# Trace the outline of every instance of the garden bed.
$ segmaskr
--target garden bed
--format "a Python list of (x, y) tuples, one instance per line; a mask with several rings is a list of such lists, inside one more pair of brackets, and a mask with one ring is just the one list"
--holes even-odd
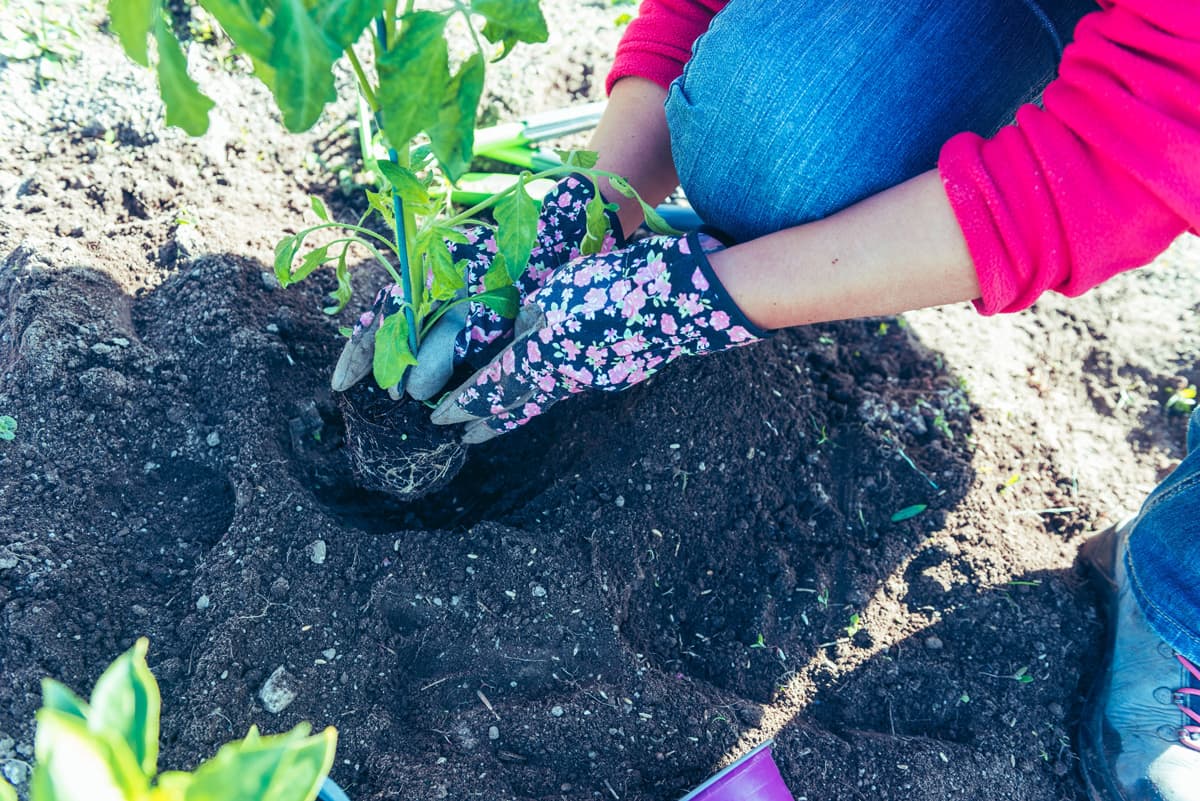
[[(255, 723), (271, 732), (306, 719), (341, 733), (333, 777), (358, 799), (674, 799), (764, 738), (777, 738), (776, 757), (796, 799), (1061, 799), (1080, 795), (1071, 735), (1103, 644), (1095, 600), (1074, 563), (1079, 541), (1135, 505), (1181, 456), (1186, 420), (1162, 406), (1176, 382), (1200, 382), (1200, 246), (1186, 239), (1154, 265), (1076, 301), (1052, 297), (1022, 315), (984, 320), (966, 306), (793, 330), (755, 347), (682, 363), (629, 392), (566, 402), (523, 430), (474, 449), (449, 486), (408, 506), (358, 487), (343, 448), (344, 422), (327, 386), (345, 321), (321, 314), (333, 278), (282, 291), (269, 273), (275, 239), (300, 227), (312, 192), (335, 210), (352, 199), (316, 177), (353, 154), (354, 136), (336, 107), (308, 136), (283, 135), (248, 78), (207, 62), (201, 84), (259, 104), (220, 119), (201, 141), (162, 128), (151, 75), (128, 63), (111, 38), (88, 32), (80, 63), (39, 87), (32, 62), (0, 63), (0, 87), (13, 112), (0, 121), (0, 413), (17, 418), (16, 438), (0, 444), (0, 753), (6, 775), (21, 778), (44, 674), (83, 689), (141, 634), (165, 696), (163, 765), (189, 767)], [(500, 65), (488, 107), (501, 119), (598, 98), (606, 60), (619, 34), (610, 3), (545, 2), (554, 37), (547, 49), (524, 48)], [(297, 696), (280, 714), (264, 711), (258, 691), (281, 665)], [(354, 279), (361, 301), (383, 277), (371, 267)], [(896, 512), (923, 504), (921, 513), (893, 523)]]

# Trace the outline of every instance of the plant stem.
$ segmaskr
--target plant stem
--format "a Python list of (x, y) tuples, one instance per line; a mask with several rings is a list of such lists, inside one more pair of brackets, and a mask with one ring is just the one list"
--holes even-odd
[[(405, 307), (405, 316), (408, 327), (409, 350), (414, 356), (418, 351), (420, 336), (414, 308), (419, 305), (420, 298), (413, 293), (423, 289), (423, 281), (414, 279), (413, 269), (407, 232), (415, 229), (415, 219), (410, 211), (406, 209), (402, 199), (393, 186), (392, 195), (396, 248), (400, 261), (401, 286), (409, 305)], [(376, 20), (376, 35), (383, 52), (388, 50), (389, 24), (387, 13), (380, 15)], [(402, 162), (399, 151), (394, 147), (389, 148), (389, 157), (392, 162), (400, 166), (408, 167), (410, 157), (407, 143), (401, 143), (404, 149)], [(376, 122), (379, 123), (383, 112), (380, 108), (376, 113)], [(413, 0), (408, 0), (408, 5), (412, 4)]]
[(353, 46), (346, 48), (346, 53), (352, 67), (357, 77), (360, 91), (366, 100), (372, 112), (374, 113), (379, 111), (379, 105), (374, 91), (357, 56)]

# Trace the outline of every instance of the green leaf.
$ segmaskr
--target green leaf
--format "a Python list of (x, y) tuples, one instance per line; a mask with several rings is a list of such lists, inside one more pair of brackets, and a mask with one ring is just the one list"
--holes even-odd
[(609, 223), (603, 199), (597, 194), (586, 204), (586, 233), (580, 245), (580, 250), (583, 255), (592, 255), (600, 252), (609, 231)]
[(433, 300), (440, 301), (450, 300), (461, 290), (465, 288), (465, 272), (466, 260), (459, 260), (456, 264), (448, 249), (441, 241), (433, 243), (426, 252), (433, 278), (432, 292)]
[(389, 228), (395, 230), (395, 220), (393, 207), (390, 193), (376, 192), (369, 190), (364, 190), (369, 206), (381, 216)]
[(111, 28), (118, 36), (124, 50), (131, 59), (143, 66), (150, 66), (147, 42), (147, 38), (160, 13), (158, 0), (109, 0), (108, 7)]
[(305, 723), (288, 733), (280, 735), (248, 737), (244, 740), (226, 744), (215, 756), (198, 767), (186, 789), (186, 801), (313, 801), (332, 765), (336, 744), (336, 733), (331, 727), (313, 736), (307, 736), (308, 728)]
[(313, 272), (329, 260), (328, 251), (330, 245), (322, 245), (309, 251), (302, 257), (300, 266), (291, 273), (290, 280), (291, 283), (296, 283), (306, 278)]
[(179, 771), (169, 771), (159, 775), (155, 786), (145, 801), (186, 801), (187, 791), (192, 781), (192, 774)]
[(494, 312), (508, 319), (515, 319), (519, 310), (519, 296), (515, 287), (508, 285), (476, 295), (472, 296), (472, 300), (481, 302)]
[(898, 511), (891, 516), (891, 522), (900, 522), (914, 517), (922, 513), (927, 509), (927, 505), (923, 504), (916, 504), (905, 508)]
[(376, 334), (373, 364), (373, 374), (378, 385), (385, 389), (395, 386), (403, 376), (406, 369), (417, 363), (409, 342), (409, 327), (404, 312), (401, 310), (385, 318)]
[(274, 270), (275, 275), (281, 286), (285, 288), (294, 282), (291, 273), (291, 265), (299, 245), (299, 238), (295, 235), (288, 235), (281, 239), (275, 247)]
[(548, 41), (548, 31), (545, 19), (540, 9), (538, 0), (472, 0), (471, 5), (472, 11), (483, 16), (487, 21), (481, 33), (491, 42), (503, 44), (503, 51), (500, 57), (506, 55), (517, 42), (535, 43)]
[(0, 415), (0, 440), (5, 440), (10, 441), (14, 439), (18, 428), (18, 423), (16, 419), (9, 415)]
[(325, 0), (319, 4), (317, 11), (317, 21), (328, 36), (339, 44), (343, 49), (347, 49), (357, 41), (362, 32), (371, 22), (374, 17), (382, 12), (386, 5), (385, 0)]
[(18, 801), (18, 798), (14, 788), (6, 781), (2, 778), (0, 778), (0, 801)]
[(576, 166), (586, 169), (591, 169), (598, 163), (599, 155), (596, 151), (582, 150), (554, 150), (562, 161), (564, 166)]
[(314, 195), (310, 197), (311, 206), (315, 214), (324, 222), (330, 222), (330, 218), (324, 202), (318, 197)]
[[(200, 0), (200, 4), (212, 15), (235, 44), (254, 60), (264, 62), (269, 59), (273, 44), (273, 36), (269, 30), (260, 26), (258, 18), (243, 0)], [(118, 3), (122, 0), (112, 0)]]
[(428, 207), (432, 201), (426, 188), (418, 178), (408, 169), (390, 161), (382, 160), (378, 162), (379, 169), (394, 191), (398, 194), (405, 203), (418, 207)]
[(142, 772), (124, 740), (112, 733), (92, 731), (79, 717), (43, 707), (37, 714), (37, 730), (35, 742), (36, 765), (31, 783), (32, 797), (38, 801), (133, 801), (140, 798), (148, 786), (148, 779)]
[(538, 203), (524, 190), (529, 173), (522, 173), (514, 191), (496, 204), (494, 215), (498, 226), (496, 235), (499, 255), (504, 256), (510, 278), (514, 281), (524, 272), (537, 237), (539, 210)]
[(477, 53), (466, 60), (448, 85), (436, 123), (428, 128), (432, 149), (448, 178), (454, 183), (465, 173), (473, 156), (475, 120), (484, 85), (485, 63), (481, 55)]
[(145, 637), (138, 639), (134, 646), (115, 660), (98, 679), (90, 699), (91, 712), (87, 720), (89, 729), (95, 732), (107, 731), (115, 733), (124, 740), (144, 774), (152, 778), (157, 771), (158, 743), (161, 703), (158, 685), (145, 660), (149, 644)]
[(395, 148), (407, 147), (409, 140), (419, 132), (437, 124), (440, 114), (440, 104), (429, 99), (444, 97), (446, 87), (450, 80), (447, 44), (442, 33), (447, 19), (441, 13), (422, 11), (405, 16), (401, 37), (378, 59), (377, 68), (380, 84), (377, 95), (381, 108), (382, 126), (390, 144)]
[(90, 711), (87, 703), (76, 695), (69, 687), (53, 679), (45, 678), (41, 681), (42, 697), (42, 707), (52, 709), (85, 720), (89, 717)]
[(349, 270), (347, 264), (347, 256), (350, 244), (346, 243), (339, 256), (336, 269), (337, 288), (330, 294), (333, 304), (324, 308), (324, 313), (331, 315), (339, 313), (347, 304), (351, 298), (352, 290)]
[(489, 291), (511, 285), (513, 282), (508, 273), (506, 265), (506, 260), (502, 254), (498, 254), (493, 261), (489, 268), (485, 273), (482, 280), (484, 291)]
[(208, 128), (208, 114), (215, 104), (212, 100), (200, 92), (197, 85), (187, 73), (187, 59), (174, 35), (160, 15), (155, 23), (154, 30), (158, 53), (157, 73), (160, 92), (166, 108), (166, 124), (179, 127), (192, 136), (202, 135)]
[(618, 176), (612, 176), (609, 180), (612, 187), (624, 196), (638, 200), (645, 217), (647, 227), (656, 233), (675, 236), (683, 236), (684, 232), (678, 230), (669, 225), (654, 208), (645, 202), (627, 180)]
[(275, 70), (273, 92), (282, 112), (285, 126), (293, 132), (305, 131), (316, 122), (326, 104), (337, 99), (332, 69), (333, 64), (341, 52), (341, 48), (327, 36), (308, 14), (303, 0), (279, 0), (271, 31), (275, 40), (267, 64)]

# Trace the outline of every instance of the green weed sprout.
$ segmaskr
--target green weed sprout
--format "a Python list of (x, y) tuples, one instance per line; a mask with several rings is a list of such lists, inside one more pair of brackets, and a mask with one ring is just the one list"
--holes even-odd
[(1165, 407), (1169, 412), (1179, 414), (1190, 414), (1197, 403), (1197, 386), (1191, 385), (1187, 387), (1178, 389), (1173, 392), (1165, 403)]
[[(48, 678), (42, 681), (43, 705), (36, 715), (35, 764), (30, 783), (30, 801), (314, 801), (335, 757), (336, 733), (332, 726), (311, 737), (309, 724), (301, 724), (285, 734), (263, 736), (252, 726), (245, 738), (222, 746), (215, 755), (191, 772), (157, 770), (161, 700), (157, 683), (145, 660), (149, 640), (140, 638), (132, 648), (114, 661), (99, 678), (88, 701), (82, 700), (63, 684)], [(0, 779), (0, 801), (17, 801), (13, 788)]]
[[(474, 153), (474, 126), (488, 62), (504, 57), (517, 42), (545, 42), (549, 36), (538, 0), (447, 0), (444, 9), (416, 10), (412, 0), (336, 0), (197, 0), (249, 59), (255, 74), (271, 91), (289, 131), (308, 130), (337, 95), (332, 66), (344, 56), (356, 75), (364, 166), (376, 177), (378, 191), (366, 190), (368, 209), (357, 222), (336, 221), (318, 199), (311, 204), (319, 222), (279, 241), (275, 249), (274, 274), (285, 288), (327, 265), (333, 266), (338, 284), (326, 313), (338, 314), (351, 299), (348, 256), (352, 247), (375, 258), (404, 290), (403, 312), (389, 316), (376, 332), (373, 372), (378, 385), (391, 388), (415, 362), (419, 345), (439, 318), (457, 304), (477, 300), (508, 319), (517, 316), (518, 296), (513, 283), (524, 272), (537, 236), (538, 203), (526, 190), (531, 181), (579, 173), (594, 181), (606, 177), (615, 191), (640, 202), (652, 230), (677, 235), (622, 177), (595, 168), (597, 154), (586, 152), (561, 153), (562, 164), (519, 175), (513, 185), (458, 213), (450, 205), (450, 188), (466, 171)], [(168, 122), (195, 136), (205, 132), (213, 103), (188, 75), (186, 58), (165, 16), (166, 0), (108, 0), (112, 27), (130, 58), (148, 67), (152, 61), (148, 40), (155, 41), (155, 66)], [(444, 242), (466, 242), (458, 228), (485, 225), (495, 229), (498, 251), (481, 293), (466, 298), (461, 262), (455, 265)], [(586, 209), (587, 233), (580, 245), (583, 254), (598, 253), (610, 228), (598, 190)], [(476, 50), (452, 71), (446, 34), (448, 22), (460, 16)], [(335, 231), (345, 235), (306, 250), (304, 240), (317, 231)], [(385, 237), (364, 224), (376, 214), (391, 232)], [(374, 53), (372, 70), (358, 56), (367, 48)], [(479, 217), (489, 211), (495, 224)]]

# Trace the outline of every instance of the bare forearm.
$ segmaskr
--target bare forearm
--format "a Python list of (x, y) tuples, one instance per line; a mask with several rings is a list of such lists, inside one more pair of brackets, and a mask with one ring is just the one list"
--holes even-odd
[[(600, 154), (598, 167), (625, 177), (649, 204), (656, 205), (679, 185), (670, 150), (670, 138), (664, 111), (666, 90), (651, 81), (636, 77), (626, 77), (614, 85), (604, 114), (592, 138), (590, 148)], [(631, 233), (642, 223), (643, 216), (636, 200), (626, 198), (615, 191), (604, 180), (599, 187), (606, 200), (620, 204), (619, 216), (624, 230)]]
[(834, 320), (888, 314), (977, 298), (981, 293), (970, 255), (936, 171), (930, 171), (867, 199), (825, 219), (774, 233), (710, 255), (712, 265), (736, 303), (752, 321), (767, 329)]

